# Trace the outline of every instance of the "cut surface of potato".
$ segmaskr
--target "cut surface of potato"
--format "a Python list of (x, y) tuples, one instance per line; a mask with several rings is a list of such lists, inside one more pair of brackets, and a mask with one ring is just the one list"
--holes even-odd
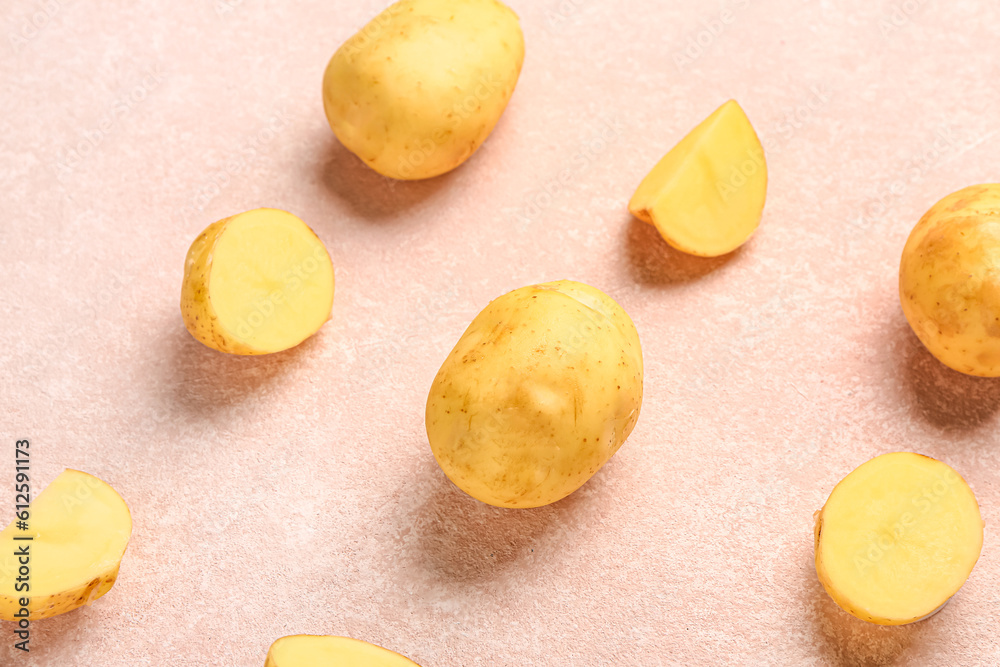
[(966, 581), (980, 554), (983, 542), (983, 524), (975, 495), (960, 475), (943, 462), (918, 454), (902, 452), (882, 455), (860, 466), (837, 485), (818, 516), (815, 531), (815, 566), (821, 583), (840, 608), (863, 620), (882, 625), (900, 625), (924, 619), (945, 604)]
[(940, 200), (925, 214), (913, 229), (905, 245), (900, 263), (899, 288), (902, 310), (913, 331), (931, 354), (950, 368), (966, 374), (988, 377), (1000, 376), (1000, 184), (982, 184), (964, 188)]
[(278, 639), (271, 646), (267, 656), (265, 667), (419, 667), (416, 663), (394, 652), (363, 641), (345, 637), (308, 635), (293, 635)]
[(332, 262), (322, 242), (304, 222), (290, 213), (274, 209), (257, 209), (212, 223), (195, 241), (188, 252), (180, 307), (186, 327), (197, 340), (214, 349), (235, 354), (263, 354), (281, 351), (297, 345), (316, 332), (330, 318), (334, 292), (334, 272)]
[(730, 100), (721, 106), (670, 150), (644, 179), (628, 204), (630, 212), (638, 218), (654, 225), (669, 244), (685, 253), (709, 257), (726, 254), (746, 242), (758, 226), (764, 206), (767, 186), (767, 171), (763, 148), (750, 122), (736, 101)]
[[(0, 533), (0, 618), (10, 621), (16, 620), (22, 596), (29, 599), (30, 620), (48, 618), (88, 605), (108, 592), (116, 581), (120, 563), (130, 538), (132, 525), (130, 513), (122, 497), (105, 482), (83, 472), (66, 469), (30, 503), (27, 531), (18, 529), (16, 519)], [(14, 554), (28, 550), (27, 563)], [(26, 582), (28, 591), (19, 590), (18, 586)], [(20, 568), (23, 564), (28, 568), (27, 576)], [(27, 581), (18, 581), (26, 575)]]

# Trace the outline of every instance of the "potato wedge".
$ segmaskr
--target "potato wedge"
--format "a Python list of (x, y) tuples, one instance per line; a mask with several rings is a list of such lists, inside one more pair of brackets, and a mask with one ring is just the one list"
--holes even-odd
[[(92, 603), (110, 590), (116, 582), (121, 561), (130, 539), (132, 523), (128, 508), (121, 496), (109, 485), (93, 476), (76, 470), (66, 469), (30, 503), (27, 531), (19, 529), (15, 520), (0, 533), (0, 617), (8, 621), (19, 620), (22, 598), (28, 598), (29, 620), (43, 619), (65, 613)], [(25, 561), (17, 553), (29, 550)]]
[(640, 219), (654, 225), (668, 244), (679, 250), (694, 255), (712, 257), (729, 253), (747, 241), (757, 228), (762, 215), (767, 190), (767, 168), (762, 146), (748, 118), (735, 100), (730, 100), (716, 110), (667, 153), (640, 184), (629, 204), (629, 211)]
[(419, 667), (416, 663), (396, 653), (369, 643), (345, 637), (309, 635), (294, 635), (280, 638), (271, 645), (266, 658), (265, 667)]

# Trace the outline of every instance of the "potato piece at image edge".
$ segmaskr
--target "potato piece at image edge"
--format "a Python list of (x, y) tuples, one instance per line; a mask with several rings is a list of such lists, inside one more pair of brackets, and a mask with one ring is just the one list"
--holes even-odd
[(430, 178), (452, 170), (468, 159), (483, 143), (499, 121), (516, 86), (524, 59), (524, 40), (517, 15), (498, 0), (400, 0), (382, 12), (339, 48), (328, 63), (323, 80), (323, 101), (328, 122), (339, 141), (375, 171), (390, 178), (408, 180)]
[(643, 365), (639, 336), (631, 319), (615, 301), (594, 287), (571, 281), (560, 281), (519, 288), (494, 300), (476, 316), (438, 371), (427, 398), (426, 427), (431, 450), (447, 477), (470, 496), (492, 505), (515, 508), (537, 507), (558, 501), (585, 484), (617, 451), (636, 425), (642, 401)]
[(629, 203), (629, 211), (640, 219), (654, 225), (666, 242), (680, 251), (699, 256), (712, 257), (729, 253), (747, 241), (757, 228), (762, 215), (767, 189), (767, 168), (762, 146), (748, 118), (735, 100), (728, 100), (669, 151), (643, 180)]
[(1000, 235), (1000, 183), (969, 186), (938, 201), (919, 221), (907, 239), (900, 262), (899, 291), (902, 310), (913, 331), (930, 353), (950, 368), (966, 374), (985, 377), (1000, 377)]
[(187, 255), (181, 299), (181, 311), (186, 328), (199, 341), (211, 348), (232, 354), (253, 355), (277, 352), (293, 347), (312, 335), (330, 318), (334, 293), (334, 269), (325, 246), (304, 222), (290, 213), (274, 209), (257, 209), (212, 223), (194, 242)]
[[(91, 604), (110, 590), (116, 582), (121, 561), (130, 539), (132, 523), (128, 508), (121, 496), (109, 485), (93, 476), (76, 470), (66, 469), (30, 503), (27, 531), (19, 529), (15, 519), (0, 534), (0, 619), (16, 622), (22, 596), (29, 598), (29, 620), (49, 618)], [(20, 563), (15, 552), (28, 548), (28, 591), (17, 591)], [(17, 538), (31, 537), (31, 541)]]
[(280, 638), (271, 645), (266, 658), (265, 667), (418, 667), (420, 666), (401, 655), (367, 642), (346, 637), (309, 635), (294, 635)]
[(918, 454), (901, 452), (882, 455), (858, 467), (836, 486), (817, 518), (815, 529), (815, 565), (818, 578), (830, 596), (845, 611), (865, 621), (882, 625), (901, 625), (925, 619), (940, 609), (965, 583), (979, 557), (983, 542), (983, 523), (976, 498), (964, 479), (943, 462)]

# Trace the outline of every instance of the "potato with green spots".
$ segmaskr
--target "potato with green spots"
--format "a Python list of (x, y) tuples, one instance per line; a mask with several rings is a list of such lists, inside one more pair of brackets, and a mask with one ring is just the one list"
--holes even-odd
[[(30, 503), (24, 529), (16, 519), (0, 533), (0, 619), (17, 622), (23, 615), (22, 608), (27, 608), (29, 620), (49, 618), (91, 604), (110, 590), (117, 580), (120, 563), (130, 539), (132, 526), (131, 515), (123, 499), (111, 486), (91, 475), (67, 468)], [(23, 575), (22, 567), (28, 568), (26, 589)]]
[(639, 336), (631, 319), (613, 299), (593, 287), (574, 281), (560, 281), (523, 287), (493, 300), (471, 323), (441, 367), (431, 387), (426, 406), (426, 429), (433, 454), (446, 475), (462, 490), (481, 501), (501, 507), (524, 508), (541, 506), (560, 500), (581, 486), (616, 453), (636, 424), (642, 402), (643, 364)]
[(1000, 376), (1000, 184), (983, 184), (965, 188), (942, 199), (925, 214), (912, 231), (904, 248), (900, 265), (899, 288), (903, 312), (916, 335), (930, 352), (944, 364), (962, 373), (987, 377)]

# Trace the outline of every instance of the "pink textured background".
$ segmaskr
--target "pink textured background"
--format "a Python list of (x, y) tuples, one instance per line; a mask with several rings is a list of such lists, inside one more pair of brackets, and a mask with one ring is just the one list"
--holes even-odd
[[(899, 254), (911, 226), (935, 200), (965, 185), (999, 179), (1000, 7), (996, 2), (738, 0), (729, 4), (627, 0), (511, 0), (522, 20), (528, 53), (519, 86), (502, 121), (483, 149), (459, 170), (429, 182), (393, 183), (375, 175), (336, 143), (321, 111), (320, 76), (333, 50), (383, 6), (383, 1), (200, 0), (156, 1), (8, 0), (0, 10), (1, 356), (0, 518), (13, 512), (13, 439), (31, 438), (36, 494), (65, 466), (87, 470), (117, 487), (132, 508), (134, 531), (117, 586), (93, 607), (35, 624), (30, 658), (12, 650), (11, 624), (0, 626), (0, 665), (261, 665), (272, 640), (293, 633), (349, 634), (403, 652), (425, 666), (1000, 664), (1000, 547), (995, 529), (1000, 503), (999, 382), (951, 373), (921, 348), (902, 317), (895, 289)], [(583, 489), (554, 507), (505, 512), (479, 504), (455, 490), (435, 467), (423, 430), (423, 403), (435, 371), (472, 317), (492, 298), (524, 284), (564, 277), (589, 282), (617, 298), (636, 321), (646, 355), (645, 403), (637, 428), (619, 454)], [(969, 479), (988, 525), (982, 558), (960, 594), (932, 620), (899, 629), (870, 626), (841, 612), (823, 593), (812, 568), (812, 516), (837, 481), (863, 461), (892, 450), (913, 450), (943, 459)], [(184, 254), (193, 238), (212, 220), (259, 206), (286, 208), (306, 220), (327, 244), (338, 272), (333, 320), (299, 349), (264, 358), (231, 358), (197, 344), (182, 327), (178, 304)], [(684, 133), (730, 96), (739, 99), (766, 144), (771, 180), (762, 226), (749, 244), (726, 259), (700, 260), (675, 253), (624, 208), (640, 178)], [(541, 193), (568, 168), (573, 182), (550, 195)], [(731, 22), (700, 35), (729, 6)], [(700, 39), (690, 63), (677, 59)]]

